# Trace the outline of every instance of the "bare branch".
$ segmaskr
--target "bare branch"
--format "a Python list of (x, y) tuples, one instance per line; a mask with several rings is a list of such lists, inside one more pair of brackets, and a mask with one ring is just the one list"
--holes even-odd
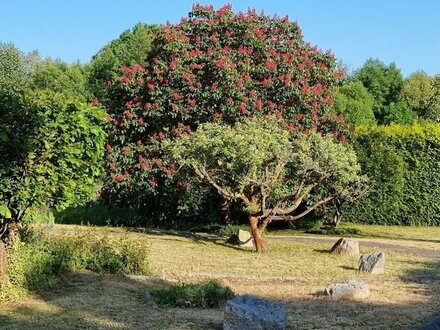
[(305, 197), (307, 195), (301, 195), (301, 196), (294, 200), (292, 204), (290, 206), (283, 208), (282, 209), (279, 205), (282, 203), (278, 203), (277, 206), (275, 206), (272, 212), (272, 213), (274, 216), (279, 215), (284, 215), (289, 214), (296, 210), (298, 208)]
[(260, 186), (261, 194), (261, 210), (262, 214), (265, 214), (266, 210), (266, 201), (267, 195), (266, 193), (263, 185)]
[(273, 175), (271, 180), (269, 182), (269, 186), (272, 186), (279, 178), (286, 165), (286, 163), (285, 162), (281, 162), (277, 164), (274, 171), (274, 175)]
[(278, 215), (271, 216), (271, 220), (277, 220), (294, 221), (299, 219), (303, 217), (320, 206), (326, 203), (334, 198), (334, 196), (332, 196), (324, 199), (316, 203), (312, 206), (306, 210), (299, 214), (294, 216), (290, 215), (291, 216), (286, 215), (282, 216)]
[(205, 180), (215, 188), (218, 192), (221, 195), (226, 199), (232, 199), (233, 197), (231, 194), (217, 184), (210, 176), (207, 172), (205, 168), (201, 165), (199, 169), (197, 166), (193, 165), (193, 168), (201, 180)]

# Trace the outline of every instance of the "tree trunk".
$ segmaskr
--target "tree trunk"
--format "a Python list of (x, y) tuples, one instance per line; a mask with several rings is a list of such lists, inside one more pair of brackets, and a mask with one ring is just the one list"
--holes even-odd
[(339, 212), (335, 212), (334, 218), (333, 220), (333, 224), (332, 224), (334, 228), (337, 228), (340, 223), (342, 216)]
[(11, 220), (7, 225), (6, 235), (7, 243), (8, 246), (12, 245), (13, 242), (17, 237), (19, 233), (18, 221), (14, 220)]
[(267, 250), (266, 240), (262, 234), (262, 230), (261, 229), (258, 225), (258, 218), (255, 216), (250, 215), (249, 217), (249, 221), (251, 228), (252, 234), (257, 252), (259, 253), (266, 252)]
[(342, 203), (338, 202), (336, 203), (335, 204), (335, 210), (334, 214), (333, 223), (332, 224), (334, 228), (337, 228), (341, 221), (342, 215), (340, 211), (340, 206), (341, 208)]
[(222, 222), (225, 225), (230, 225), (232, 224), (232, 220), (230, 208), (231, 203), (230, 202), (228, 199), (222, 197), (221, 200), (220, 214)]
[(11, 220), (5, 224), (6, 228), (4, 232), (0, 236), (0, 280), (6, 273), (8, 262), (7, 249), (12, 245), (18, 234), (18, 222), (15, 220)]
[(3, 274), (4, 275), (6, 273), (7, 265), (7, 253), (5, 245), (2, 239), (0, 237), (0, 282)]

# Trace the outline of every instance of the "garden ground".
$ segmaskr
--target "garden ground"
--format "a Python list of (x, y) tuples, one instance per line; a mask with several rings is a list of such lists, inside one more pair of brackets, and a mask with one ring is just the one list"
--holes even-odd
[[(435, 255), (440, 253), (440, 228), (389, 227), (348, 225), (341, 228), (360, 237), (361, 252), (366, 253), (381, 250), (386, 253), (386, 269), (383, 275), (361, 274), (357, 272), (357, 257), (331, 255), (327, 252), (337, 237), (319, 237), (286, 230), (269, 233), (269, 252), (262, 255), (225, 246), (223, 238), (207, 235), (189, 235), (177, 232), (149, 231), (144, 232), (130, 231), (128, 235), (151, 246), (151, 274), (170, 281), (193, 282), (214, 278), (232, 287), (238, 294), (249, 293), (279, 300), (286, 304), (289, 316), (289, 329), (412, 329), (428, 320), (440, 311), (440, 260)], [(99, 276), (89, 272), (80, 272), (63, 276), (56, 287), (49, 291), (34, 293), (23, 300), (0, 304), (0, 328), (11, 329), (222, 329), (222, 310), (160, 308), (144, 298), (144, 292), (160, 285), (152, 278), (113, 275)], [(329, 284), (351, 277), (355, 277), (370, 284), (371, 296), (363, 301), (332, 302), (318, 294)], [(85, 230), (95, 230), (107, 235), (127, 234), (123, 228), (104, 228), (56, 225), (48, 230), (55, 235), (61, 232), (74, 233)]]

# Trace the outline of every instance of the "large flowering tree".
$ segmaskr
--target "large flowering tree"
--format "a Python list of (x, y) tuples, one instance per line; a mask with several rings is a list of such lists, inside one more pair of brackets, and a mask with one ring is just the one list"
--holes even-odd
[[(329, 52), (323, 52), (303, 41), (301, 31), (297, 24), (287, 18), (271, 17), (250, 10), (246, 13), (234, 13), (229, 4), (217, 10), (196, 4), (188, 16), (175, 25), (167, 24), (158, 31), (151, 46), (145, 66), (137, 65), (122, 68), (122, 75), (118, 81), (108, 82), (111, 98), (108, 121), (109, 141), (107, 145), (108, 178), (103, 191), (114, 199), (136, 206), (145, 205), (146, 200), (169, 183), (166, 178), (172, 175), (178, 164), (168, 161), (162, 151), (161, 141), (168, 137), (173, 138), (189, 133), (203, 123), (215, 121), (231, 124), (254, 115), (272, 114), (284, 120), (286, 130), (307, 133), (311, 130), (332, 135), (345, 142), (347, 134), (340, 129), (343, 117), (332, 113), (333, 93), (341, 74), (336, 68), (335, 57)], [(188, 189), (189, 185), (184, 180), (176, 183), (181, 190)], [(175, 198), (175, 202), (182, 203), (180, 196)]]

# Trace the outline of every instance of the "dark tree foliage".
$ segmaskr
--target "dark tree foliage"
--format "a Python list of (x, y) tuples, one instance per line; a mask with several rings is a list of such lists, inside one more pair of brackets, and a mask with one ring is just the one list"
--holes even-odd
[(388, 65), (377, 59), (369, 58), (363, 66), (354, 73), (352, 79), (362, 82), (374, 99), (373, 110), (377, 123), (381, 125), (393, 123), (402, 124), (412, 123), (412, 115), (404, 105), (398, 104), (399, 96), (403, 86), (403, 75), (394, 62)]

